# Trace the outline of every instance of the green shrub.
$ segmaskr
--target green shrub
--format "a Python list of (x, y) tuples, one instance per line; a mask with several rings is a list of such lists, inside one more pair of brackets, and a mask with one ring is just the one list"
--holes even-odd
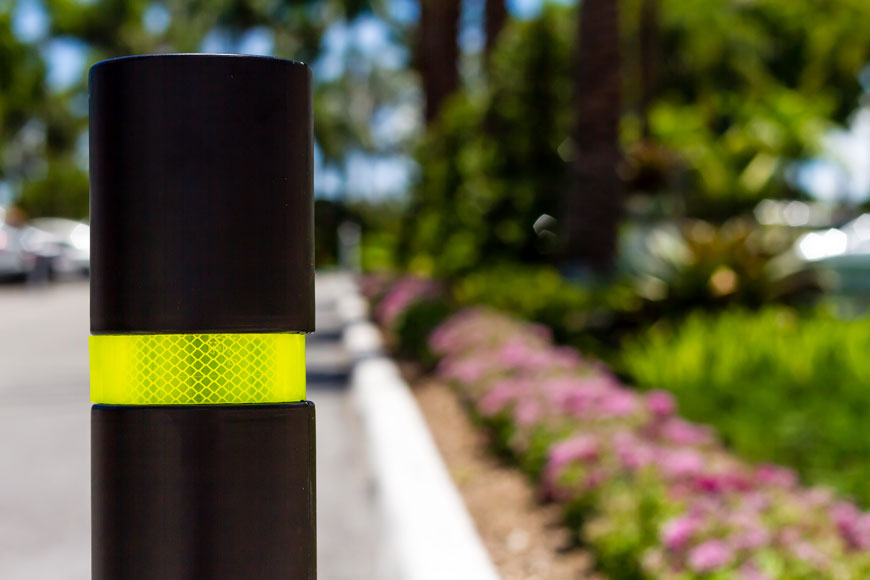
[(437, 123), (428, 130), (416, 155), (421, 167), (420, 181), (414, 189), (405, 232), (401, 248), (413, 269), (453, 277), (499, 261), (539, 262), (553, 257), (553, 232), (533, 229), (542, 214), (560, 214), (568, 166), (564, 157), (570, 126), (572, 94), (571, 47), (575, 21), (567, 9), (550, 6), (536, 20), (512, 22), (505, 28), (491, 61), (485, 89), (458, 93), (445, 108)]
[(557, 330), (580, 330), (585, 327), (587, 318), (592, 315), (594, 298), (591, 291), (584, 287), (568, 284), (555, 268), (547, 267), (505, 267), (483, 270), (469, 274), (457, 281), (454, 286), (454, 295), (461, 305), (486, 305), (502, 311), (510, 312), (527, 320), (547, 325)]
[(622, 332), (633, 329), (646, 318), (643, 300), (629, 281), (620, 281), (600, 286), (582, 285), (566, 281), (554, 266), (539, 266), (503, 265), (470, 273), (454, 282), (453, 291), (456, 302), (461, 306), (483, 305), (514, 314), (520, 318), (546, 326), (551, 330), (557, 342), (574, 346), (583, 352), (607, 359), (611, 358)]
[(437, 360), (428, 347), (428, 338), (432, 331), (446, 319), (451, 313), (451, 309), (445, 300), (439, 299), (426, 299), (412, 303), (397, 319), (395, 325), (395, 333), (398, 351), (400, 355), (413, 359), (427, 368), (431, 368)]
[(636, 226), (628, 229), (623, 241), (621, 267), (633, 277), (636, 292), (646, 302), (653, 319), (660, 317), (680, 317), (693, 309), (720, 310), (738, 305), (753, 308), (775, 301), (796, 303), (813, 297), (811, 280), (802, 280), (794, 275), (787, 276), (776, 268), (778, 258), (791, 248), (798, 235), (793, 229), (762, 227), (754, 220), (736, 216), (721, 225), (693, 219), (671, 220), (651, 226)]
[(734, 310), (715, 316), (696, 313), (672, 329), (659, 324), (637, 340), (629, 341), (622, 352), (623, 367), (643, 389), (666, 389), (677, 395), (684, 416), (714, 425), (729, 445), (746, 458), (782, 463), (796, 468), (808, 482), (828, 484), (859, 499), (865, 505), (870, 504), (870, 372), (870, 318), (843, 321), (821, 312), (799, 317), (790, 309), (768, 307), (757, 313)]

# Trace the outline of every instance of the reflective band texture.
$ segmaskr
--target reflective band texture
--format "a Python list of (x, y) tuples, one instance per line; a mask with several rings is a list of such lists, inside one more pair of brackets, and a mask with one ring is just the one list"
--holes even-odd
[(232, 404), (300, 402), (305, 399), (305, 339), (303, 334), (162, 334), (140, 335), (90, 335), (91, 401), (99, 404), (162, 405)]

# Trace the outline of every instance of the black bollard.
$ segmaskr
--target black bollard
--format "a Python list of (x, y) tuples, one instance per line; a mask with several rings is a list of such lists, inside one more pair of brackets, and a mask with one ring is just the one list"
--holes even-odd
[(314, 329), (311, 74), (304, 64), (272, 58), (226, 55), (145, 55), (102, 61), (90, 69), (91, 281), (92, 519), (93, 580), (307, 580), (316, 578), (314, 405), (305, 400), (304, 334)]

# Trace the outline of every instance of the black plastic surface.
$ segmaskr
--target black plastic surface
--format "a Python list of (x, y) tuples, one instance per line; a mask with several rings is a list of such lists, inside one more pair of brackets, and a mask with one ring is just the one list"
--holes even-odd
[(311, 73), (304, 64), (274, 58), (225, 55), (150, 55), (102, 61), (90, 69), (91, 292), (91, 331), (95, 333), (234, 332), (309, 332), (314, 330), (313, 279), (312, 128)]
[(130, 407), (94, 405), (92, 412), (92, 558), (93, 580), (311, 580), (316, 579), (315, 512), (315, 406), (308, 402), (289, 405), (182, 407)]

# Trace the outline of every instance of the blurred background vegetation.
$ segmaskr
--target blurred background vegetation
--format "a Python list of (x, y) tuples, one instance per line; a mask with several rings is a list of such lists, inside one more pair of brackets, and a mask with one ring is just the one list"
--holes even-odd
[[(417, 121), (409, 108), (415, 106), (417, 89), (408, 69), (411, 22), (416, 19), (416, 2), (367, 2), (362, 0), (308, 1), (241, 1), (229, 0), (148, 2), (140, 0), (3, 0), (0, 4), (0, 204), (16, 204), (30, 216), (87, 217), (87, 67), (98, 60), (130, 54), (158, 52), (231, 52), (263, 54), (315, 63), (318, 74), (316, 105), (318, 160), (327, 197), (343, 197), (347, 174), (367, 170), (370, 162), (388, 168), (379, 170), (388, 182), (391, 174), (402, 173), (407, 162), (394, 159), (405, 148)], [(388, 186), (388, 193), (397, 193), (395, 186)], [(373, 186), (363, 185), (364, 196)]]
[(691, 417), (718, 425), (730, 444), (751, 456), (795, 465), (808, 480), (827, 482), (870, 503), (868, 366), (862, 363), (870, 322), (864, 315), (870, 286), (870, 221), (863, 219), (870, 188), (870, 4), (864, 0), (596, 0), (554, 2), (513, 0), (0, 0), (0, 206), (16, 206), (27, 215), (87, 219), (87, 66), (98, 60), (132, 53), (201, 51), (254, 53), (308, 61), (315, 72), (317, 265), (409, 272), (441, 280), (445, 295), (402, 320), (410, 344), (425, 350), (425, 333), (454, 308), (467, 304), (488, 304), (549, 325), (558, 340), (602, 357), (640, 386), (673, 389)]

